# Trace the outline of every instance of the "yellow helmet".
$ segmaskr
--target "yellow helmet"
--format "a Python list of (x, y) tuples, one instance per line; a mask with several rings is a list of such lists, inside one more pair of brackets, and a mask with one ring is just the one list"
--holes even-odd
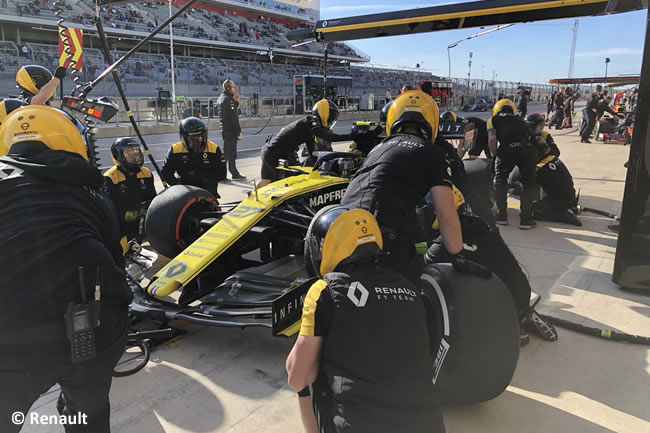
[[(461, 208), (465, 203), (465, 201), (464, 197), (462, 193), (459, 189), (457, 189), (455, 185), (452, 185), (453, 194), (454, 198), (454, 203), (455, 207), (457, 210)], [(434, 230), (439, 230), (439, 222), (437, 218), (434, 221), (432, 226)]]
[(339, 111), (337, 106), (331, 101), (326, 99), (322, 99), (314, 105), (312, 111), (313, 115), (318, 117), (321, 121), (321, 125), (325, 127), (331, 127), (337, 119)]
[(16, 75), (16, 85), (28, 96), (33, 96), (39, 93), (41, 88), (52, 79), (53, 75), (48, 69), (39, 65), (25, 65), (19, 69)]
[(5, 99), (0, 102), (0, 125), (8, 115), (13, 111), (18, 108), (28, 105), (28, 103), (18, 99), (12, 99), (8, 98), (10, 99)]
[(398, 132), (407, 125), (419, 127), (423, 135), (434, 141), (438, 132), (439, 120), (439, 110), (436, 103), (432, 97), (420, 90), (414, 90), (405, 92), (400, 95), (393, 101), (388, 110), (386, 124), (386, 132), (388, 136)]
[(509, 99), (501, 99), (494, 105), (493, 110), (493, 116), (495, 116), (500, 113), (505, 109), (507, 109), (511, 110), (511, 114), (515, 114), (517, 111), (517, 109), (513, 101)]
[(351, 263), (362, 259), (380, 255), (382, 251), (383, 241), (380, 229), (376, 220), (372, 214), (366, 210), (344, 205), (339, 205), (321, 209), (310, 224), (306, 240), (306, 257), (315, 272), (321, 277), (330, 272), (334, 271), (337, 266), (343, 263)]
[(84, 136), (84, 127), (76, 118), (56, 108), (38, 105), (29, 105), (17, 109), (9, 114), (0, 127), (0, 156), (10, 154), (20, 154), (48, 149), (55, 150), (62, 150), (79, 154), (88, 161), (88, 156)]

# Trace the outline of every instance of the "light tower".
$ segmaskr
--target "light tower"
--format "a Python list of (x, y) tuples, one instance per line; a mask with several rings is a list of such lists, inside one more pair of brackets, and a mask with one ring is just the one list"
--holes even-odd
[(568, 75), (568, 78), (572, 78), (573, 74), (575, 55), (577, 40), (579, 21), (575, 19), (572, 31), (573, 33), (572, 45), (570, 59)]

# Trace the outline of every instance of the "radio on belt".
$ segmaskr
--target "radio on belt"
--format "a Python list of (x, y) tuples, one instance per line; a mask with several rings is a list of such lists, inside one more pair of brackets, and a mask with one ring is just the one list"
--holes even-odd
[(94, 330), (100, 323), (100, 310), (101, 290), (100, 269), (98, 265), (96, 276), (96, 282), (94, 296), (94, 300), (88, 303), (87, 299), (85, 279), (85, 270), (83, 266), (78, 268), (81, 296), (81, 304), (68, 303), (64, 317), (65, 319), (66, 335), (70, 344), (72, 362), (77, 363), (89, 360), (95, 358), (96, 354), (95, 347)]

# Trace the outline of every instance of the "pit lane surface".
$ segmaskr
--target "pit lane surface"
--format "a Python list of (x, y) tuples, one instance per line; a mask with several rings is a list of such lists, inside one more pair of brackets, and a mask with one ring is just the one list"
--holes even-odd
[[(189, 330), (188, 334), (154, 351), (151, 364), (135, 376), (114, 380), (111, 395), (112, 431), (122, 433), (281, 433), (302, 431), (295, 393), (287, 387), (284, 363), (294, 339), (272, 338), (266, 329), (221, 329), (176, 324)], [(648, 409), (650, 351), (646, 347), (605, 341), (559, 329), (559, 342), (547, 343), (535, 337), (522, 349), (516, 373), (508, 390), (494, 400), (478, 405), (443, 410), (448, 432), (527, 433), (570, 432), (575, 433), (650, 433), (650, 413)], [(516, 228), (517, 210), (510, 209), (511, 225), (500, 228), (504, 238), (529, 275), (533, 289), (543, 296), (538, 311), (590, 326), (615, 329), (632, 334), (648, 335), (650, 327), (650, 303), (646, 295), (619, 290), (611, 281), (616, 236), (606, 228), (614, 221), (592, 214), (582, 214), (583, 228), (541, 221), (535, 230), (521, 231)], [(562, 159), (572, 172), (583, 205), (616, 213), (620, 211), (625, 175), (624, 165), (630, 148), (596, 142), (581, 145), (575, 129), (551, 132), (562, 151)], [(57, 386), (39, 399), (31, 411), (46, 415), (56, 414)], [(258, 175), (260, 158), (251, 156), (240, 161), (246, 175)], [(23, 433), (61, 433), (62, 426), (25, 425)], [(231, 184), (224, 187), (228, 193), (241, 198), (243, 185)], [(514, 207), (518, 202), (509, 198), (509, 204)]]

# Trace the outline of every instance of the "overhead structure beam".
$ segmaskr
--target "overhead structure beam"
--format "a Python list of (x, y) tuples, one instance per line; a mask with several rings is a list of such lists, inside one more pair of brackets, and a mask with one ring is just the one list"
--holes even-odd
[(619, 85), (629, 84), (631, 85), (640, 83), (640, 76), (636, 76), (608, 77), (598, 77), (576, 78), (566, 78), (550, 79), (549, 82), (551, 84), (586, 84), (609, 83), (613, 83)]
[(437, 31), (518, 23), (587, 16), (594, 16), (626, 12), (648, 8), (648, 0), (619, 0), (615, 2), (608, 0), (484, 0), (383, 13), (318, 21), (314, 29), (291, 31), (287, 34), (288, 39), (297, 40), (315, 37), (323, 41), (339, 41), (421, 33)]

